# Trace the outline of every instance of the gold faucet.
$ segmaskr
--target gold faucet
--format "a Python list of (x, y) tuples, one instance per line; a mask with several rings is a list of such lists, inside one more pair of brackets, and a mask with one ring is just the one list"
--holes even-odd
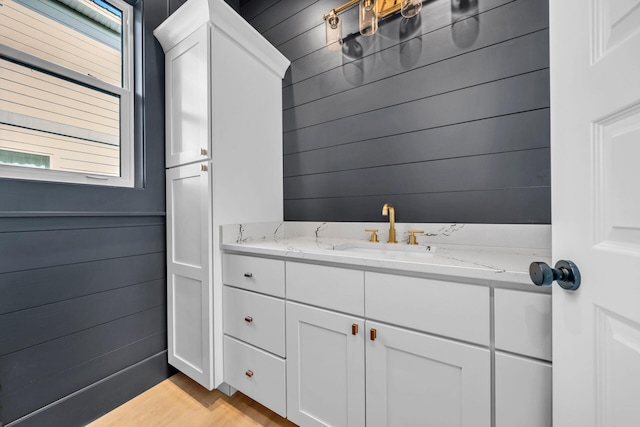
[(395, 211), (393, 206), (387, 203), (383, 205), (382, 211), (382, 215), (385, 216), (389, 215), (390, 224), (388, 243), (397, 243), (396, 237), (395, 222)]

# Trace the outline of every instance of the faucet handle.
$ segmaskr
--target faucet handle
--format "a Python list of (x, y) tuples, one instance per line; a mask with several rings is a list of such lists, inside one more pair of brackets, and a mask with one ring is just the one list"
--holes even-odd
[(369, 241), (372, 242), (379, 242), (377, 234), (378, 230), (379, 229), (365, 229), (365, 232), (369, 232), (372, 233)]
[(417, 245), (417, 242), (415, 234), (418, 233), (424, 233), (424, 230), (408, 230), (408, 231), (410, 234), (408, 245)]

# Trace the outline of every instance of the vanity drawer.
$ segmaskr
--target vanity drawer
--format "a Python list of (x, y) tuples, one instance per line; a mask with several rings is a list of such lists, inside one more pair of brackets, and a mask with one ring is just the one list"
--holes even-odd
[(367, 272), (365, 276), (366, 302), (366, 317), (380, 321), (461, 340), (486, 345), (490, 344), (490, 290), (486, 287), (429, 279), (408, 277), (377, 273)]
[(292, 262), (286, 262), (286, 285), (287, 299), (360, 316), (364, 316), (364, 271)]
[(286, 418), (286, 379), (285, 374), (286, 370), (285, 361), (278, 357), (265, 352), (227, 336), (224, 336), (224, 381), (233, 387), (282, 416)]
[(285, 261), (231, 254), (223, 254), (223, 282), (228, 285), (279, 297), (284, 298), (285, 287), (284, 262)]
[(224, 308), (224, 333), (232, 336), (285, 358), (285, 309), (284, 300), (224, 286), (223, 290)]
[(551, 299), (551, 294), (532, 293), (503, 289), (495, 289), (494, 294), (495, 324), (495, 347), (498, 349), (551, 361), (552, 326)]

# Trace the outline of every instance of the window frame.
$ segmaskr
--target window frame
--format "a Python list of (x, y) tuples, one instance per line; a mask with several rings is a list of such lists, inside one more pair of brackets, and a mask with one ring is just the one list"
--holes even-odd
[(116, 86), (96, 78), (48, 61), (0, 43), (0, 58), (28, 67), (33, 68), (69, 82), (118, 97), (120, 101), (120, 177), (103, 175), (6, 165), (0, 165), (0, 178), (42, 181), (65, 183), (134, 188), (135, 181), (134, 126), (134, 35), (133, 6), (125, 1), (121, 0), (105, 0), (122, 12), (122, 86)]

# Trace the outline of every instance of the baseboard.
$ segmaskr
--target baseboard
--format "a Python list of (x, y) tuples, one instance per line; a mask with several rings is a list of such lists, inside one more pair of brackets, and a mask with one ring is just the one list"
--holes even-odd
[(8, 424), (4, 427), (59, 426), (82, 426), (96, 419), (174, 374), (174, 370), (167, 364), (167, 352), (166, 350), (114, 374)]

